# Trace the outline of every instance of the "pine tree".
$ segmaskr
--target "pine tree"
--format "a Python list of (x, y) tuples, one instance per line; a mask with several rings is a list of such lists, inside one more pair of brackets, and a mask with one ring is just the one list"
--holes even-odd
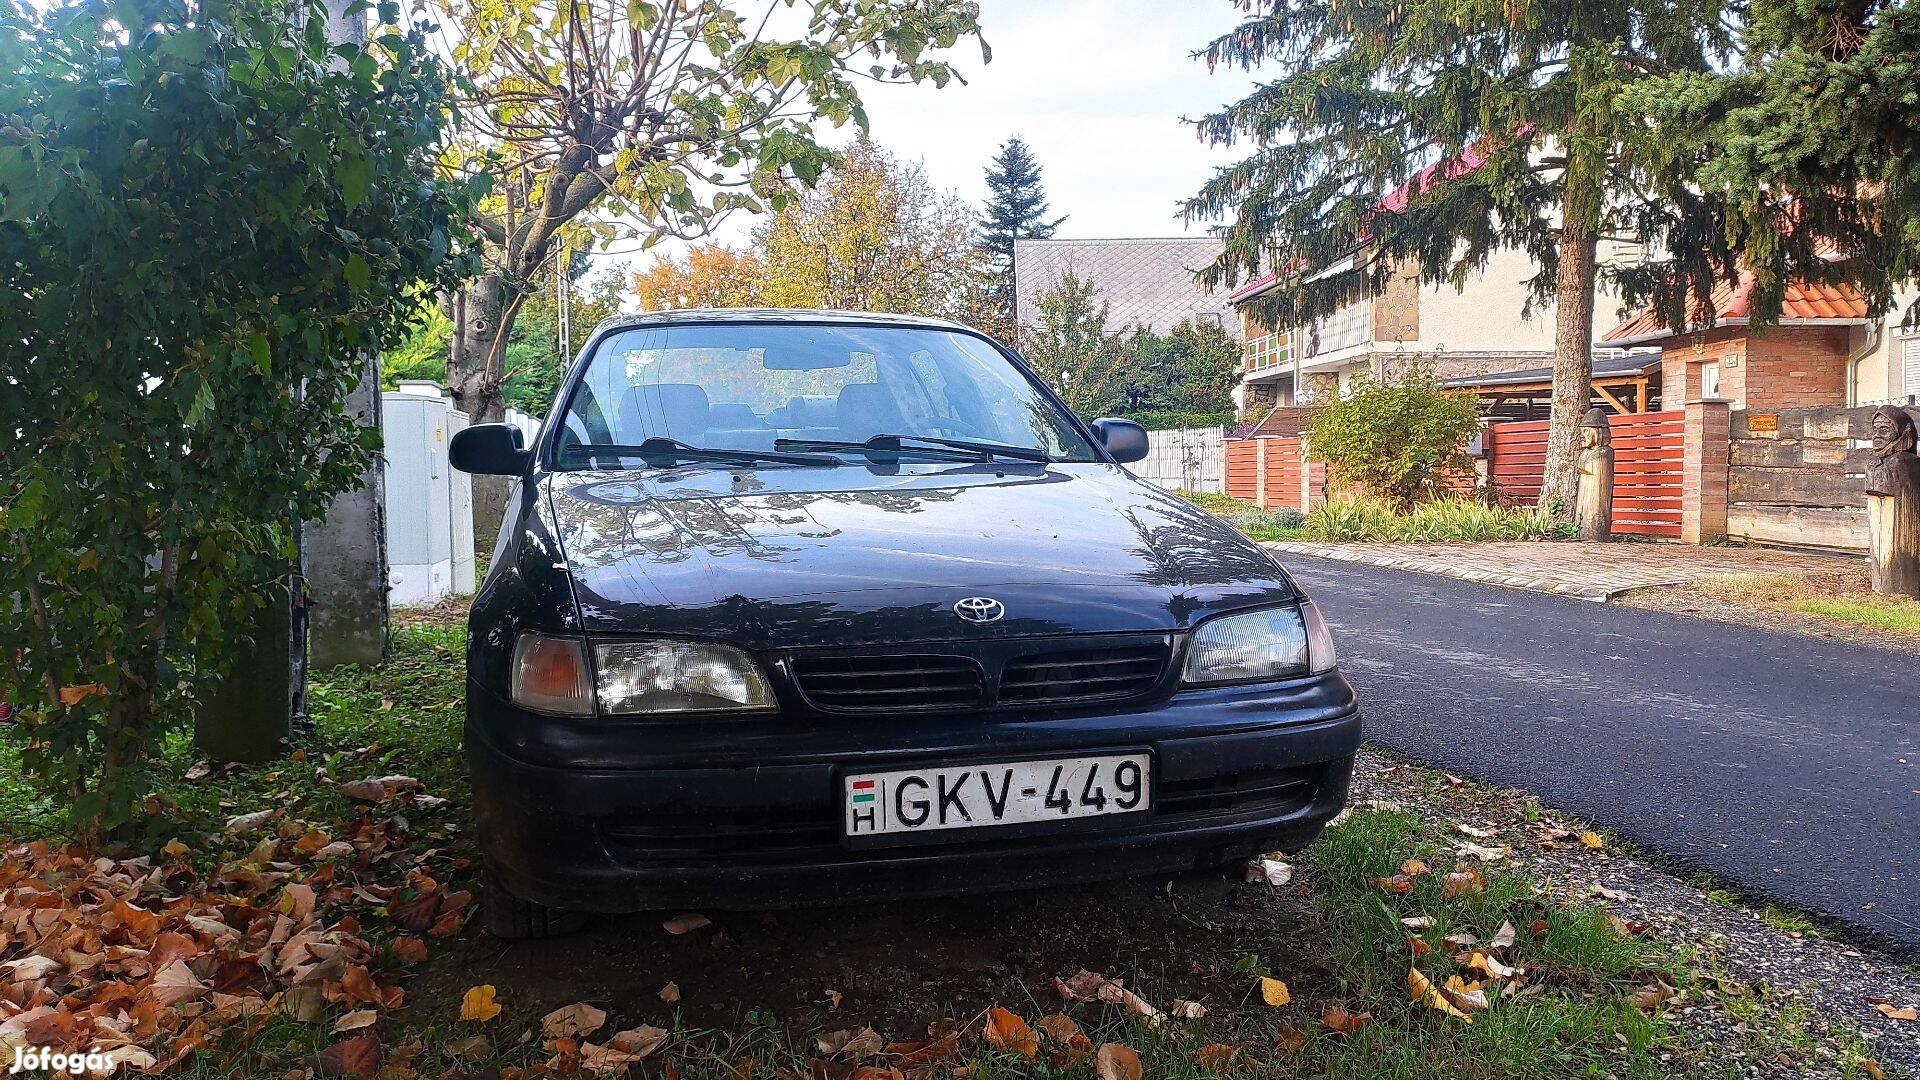
[(1896, 0), (1753, 0), (1746, 13), (1743, 41), (1744, 63), (1723, 71), (1675, 73), (1633, 88), (1626, 100), (1653, 121), (1655, 137), (1673, 144), (1714, 148), (1700, 182), (1728, 202), (1729, 234), (1755, 280), (1750, 297), (1752, 322), (1762, 324), (1776, 319), (1788, 285), (1805, 281), (1851, 285), (1865, 296), (1876, 319), (1889, 309), (1898, 286), (1920, 277), (1920, 174), (1915, 173), (1913, 147), (1920, 143), (1920, 104), (1912, 91), (1920, 72), (1920, 6)]
[[(1414, 268), (1425, 283), (1462, 282), (1498, 249), (1521, 248), (1536, 262), (1532, 298), (1556, 303), (1554, 381), (1543, 506), (1570, 515), (1575, 493), (1578, 422), (1590, 399), (1592, 320), (1597, 284), (1615, 286), (1629, 304), (1650, 300), (1667, 313), (1697, 307), (1717, 277), (1734, 273), (1723, 199), (1692, 183), (1711, 147), (1652, 137), (1641, 116), (1622, 107), (1621, 94), (1635, 84), (1678, 73), (1711, 73), (1732, 56), (1736, 0), (1406, 0), (1396, 3), (1255, 0), (1248, 20), (1204, 50), (1208, 64), (1253, 68), (1271, 60), (1285, 69), (1244, 99), (1198, 121), (1201, 136), (1216, 145), (1252, 145), (1249, 157), (1218, 172), (1184, 208), (1188, 219), (1228, 219), (1225, 254), (1200, 276), (1211, 287), (1276, 267), (1326, 270), (1355, 255), (1344, 272), (1294, 274), (1252, 303), (1252, 315), (1269, 326), (1300, 326), (1383, 289), (1392, 273)], [(1600, 265), (1596, 257), (1602, 236), (1627, 240), (1656, 255), (1635, 266)], [(1381, 202), (1405, 183), (1408, 197)]]
[(1049, 219), (1050, 207), (1044, 191), (1040, 167), (1023, 140), (1014, 136), (1001, 145), (985, 174), (990, 194), (979, 224), (977, 244), (985, 264), (987, 306), (999, 319), (1003, 329), (1013, 327), (1015, 304), (1013, 262), (1015, 241), (1021, 239), (1043, 239), (1051, 237), (1067, 215)]

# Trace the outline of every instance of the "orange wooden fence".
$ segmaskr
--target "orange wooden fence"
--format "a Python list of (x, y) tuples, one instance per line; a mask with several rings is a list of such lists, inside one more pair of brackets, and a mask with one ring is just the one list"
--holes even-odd
[[(1683, 477), (1684, 411), (1672, 411), (1611, 416), (1610, 430), (1616, 455), (1613, 512), (1614, 532), (1673, 538), (1680, 536)], [(1502, 501), (1514, 505), (1530, 505), (1537, 501), (1544, 476), (1547, 422), (1541, 421), (1496, 423), (1488, 426), (1484, 440), (1492, 483)]]
[(1615, 462), (1612, 515), (1614, 532), (1673, 538), (1680, 537), (1684, 479), (1684, 409), (1660, 412), (1613, 416), (1610, 423)]
[(1259, 489), (1258, 462), (1259, 447), (1256, 439), (1230, 440), (1225, 442), (1225, 492), (1235, 498), (1250, 501), (1255, 500)]

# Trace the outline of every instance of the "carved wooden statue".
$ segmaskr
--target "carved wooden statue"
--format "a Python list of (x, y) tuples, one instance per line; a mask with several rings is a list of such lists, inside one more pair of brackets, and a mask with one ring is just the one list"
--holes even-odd
[(1920, 598), (1920, 456), (1916, 456), (1917, 433), (1920, 429), (1914, 412), (1893, 405), (1876, 409), (1872, 417), (1872, 458), (1865, 471), (1873, 587), (1878, 594)]
[(1607, 414), (1598, 407), (1589, 410), (1583, 417), (1580, 432), (1581, 451), (1578, 460), (1578, 481), (1576, 516), (1579, 540), (1604, 541), (1611, 537), (1611, 510), (1615, 457)]

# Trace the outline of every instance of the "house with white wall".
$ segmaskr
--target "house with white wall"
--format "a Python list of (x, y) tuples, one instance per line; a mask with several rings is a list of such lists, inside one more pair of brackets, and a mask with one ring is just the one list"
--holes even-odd
[[(1398, 373), (1417, 362), (1440, 378), (1466, 387), (1483, 378), (1550, 366), (1554, 349), (1555, 306), (1549, 301), (1529, 303), (1529, 282), (1539, 271), (1525, 251), (1511, 249), (1496, 252), (1460, 286), (1420, 283), (1417, 265), (1409, 261), (1398, 267), (1381, 294), (1356, 300), (1310, 327), (1266, 328), (1247, 309), (1248, 302), (1280, 286), (1276, 274), (1263, 275), (1232, 293), (1228, 299), (1239, 311), (1247, 352), (1241, 383), (1236, 392), (1243, 419), (1259, 419), (1276, 406), (1304, 405), (1346, 391), (1356, 376), (1382, 377)], [(1617, 322), (1617, 300), (1603, 293), (1596, 304), (1595, 337)], [(1632, 411), (1643, 411), (1652, 388), (1641, 386), (1637, 402), (1631, 379), (1624, 379), (1619, 393)], [(1602, 251), (1603, 259), (1631, 259), (1635, 253), (1623, 245)], [(1314, 272), (1335, 274), (1346, 268), (1338, 264)], [(1364, 258), (1363, 250), (1347, 258)]]

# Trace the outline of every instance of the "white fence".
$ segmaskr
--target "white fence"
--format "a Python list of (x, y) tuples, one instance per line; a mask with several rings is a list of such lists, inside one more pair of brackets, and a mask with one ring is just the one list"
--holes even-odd
[(1149, 432), (1149, 452), (1147, 457), (1130, 468), (1140, 478), (1167, 489), (1206, 492), (1224, 492), (1225, 474), (1224, 429), (1218, 427), (1160, 430)]

